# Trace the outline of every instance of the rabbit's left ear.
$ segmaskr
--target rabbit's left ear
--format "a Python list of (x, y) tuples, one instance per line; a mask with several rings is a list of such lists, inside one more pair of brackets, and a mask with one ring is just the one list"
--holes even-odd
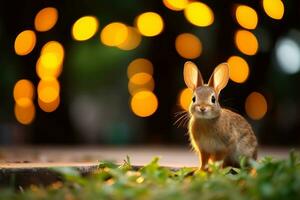
[(209, 80), (208, 85), (214, 88), (217, 94), (218, 96), (220, 92), (227, 84), (229, 79), (229, 68), (227, 63), (220, 63), (215, 69)]

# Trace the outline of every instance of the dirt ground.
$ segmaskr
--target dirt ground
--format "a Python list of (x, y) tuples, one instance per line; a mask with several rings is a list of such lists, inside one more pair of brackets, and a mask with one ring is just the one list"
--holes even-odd
[[(151, 161), (152, 158), (156, 156), (160, 157), (160, 164), (164, 166), (177, 167), (192, 167), (197, 166), (198, 163), (197, 156), (187, 147), (149, 146), (112, 147), (110, 146), (79, 146), (65, 147), (28, 146), (24, 147), (0, 147), (0, 168), (22, 168), (31, 167), (72, 166), (89, 166), (96, 165), (99, 160), (105, 160), (114, 161), (121, 164), (125, 158), (129, 155), (132, 165), (143, 165)], [(259, 151), (259, 159), (266, 156), (271, 156), (276, 159), (286, 158), (291, 148), (260, 147)]]

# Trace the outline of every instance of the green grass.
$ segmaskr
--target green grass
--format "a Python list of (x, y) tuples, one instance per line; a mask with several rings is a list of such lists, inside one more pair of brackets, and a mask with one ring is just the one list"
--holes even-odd
[(75, 199), (93, 200), (126, 199), (140, 199), (144, 200), (151, 199), (160, 199), (165, 200), (172, 199), (200, 199), (204, 200), (211, 199), (226, 199), (231, 200), (240, 199), (249, 200), (268, 199), (272, 200), (281, 199), (287, 200), (296, 199), (300, 200), (300, 160), (298, 156), (292, 152), (287, 160), (273, 160), (270, 158), (265, 158), (258, 162), (251, 162), (251, 170), (243, 165), (244, 161), (241, 161), (242, 166), (240, 169), (232, 168), (227, 168), (221, 169), (218, 162), (209, 166), (209, 172), (200, 171), (190, 168), (182, 168), (175, 171), (159, 166), (157, 158), (153, 159), (149, 164), (137, 170), (133, 169), (128, 158), (121, 166), (108, 162), (100, 162), (98, 171), (88, 177), (81, 177), (77, 171), (69, 168), (55, 169), (60, 171), (63, 175), (64, 182), (58, 182), (46, 187), (38, 186), (32, 186), (22, 191), (17, 191), (11, 188), (2, 189), (0, 192), (0, 199), (64, 199), (68, 200)]

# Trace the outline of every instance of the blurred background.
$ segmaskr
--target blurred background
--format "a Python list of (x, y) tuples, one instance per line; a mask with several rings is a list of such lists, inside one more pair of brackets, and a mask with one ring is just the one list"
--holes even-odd
[(154, 1), (124, 0), (101, 1), (97, 0), (70, 0), (56, 1), (12, 0), (3, 2), (0, 11), (0, 144), (11, 145), (36, 144), (104, 144), (129, 145), (133, 144), (188, 145), (186, 122), (183, 111), (187, 109), (192, 97), (191, 91), (184, 84), (182, 71), (184, 62), (191, 60), (197, 64), (203, 75), (207, 81), (215, 66), (222, 62), (228, 62), (230, 67), (230, 82), (222, 92), (220, 101), (223, 106), (239, 113), (246, 117), (252, 125), (261, 145), (299, 146), (300, 142), (300, 72), (300, 1), (292, 0), (266, 0), (254, 1), (238, 0), (234, 1), (159, 0)]

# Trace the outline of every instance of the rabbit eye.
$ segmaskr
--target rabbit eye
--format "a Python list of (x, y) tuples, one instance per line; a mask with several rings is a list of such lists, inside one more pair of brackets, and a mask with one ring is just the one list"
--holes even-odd
[(194, 95), (192, 99), (193, 103), (196, 101), (196, 97)]
[(211, 102), (214, 103), (215, 103), (216, 100), (214, 94), (211, 98)]

